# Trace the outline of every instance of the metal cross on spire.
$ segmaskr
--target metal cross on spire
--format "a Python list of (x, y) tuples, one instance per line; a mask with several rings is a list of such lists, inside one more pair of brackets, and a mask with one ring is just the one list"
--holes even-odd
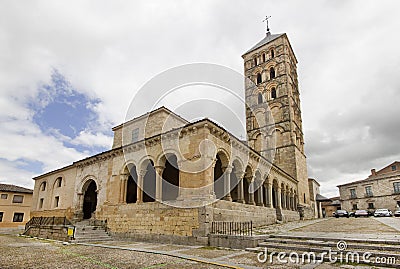
[(267, 33), (271, 32), (270, 31), (269, 26), (269, 21), (268, 20), (272, 17), (270, 16), (266, 16), (264, 20), (262, 21), (265, 22), (266, 22), (267, 29)]

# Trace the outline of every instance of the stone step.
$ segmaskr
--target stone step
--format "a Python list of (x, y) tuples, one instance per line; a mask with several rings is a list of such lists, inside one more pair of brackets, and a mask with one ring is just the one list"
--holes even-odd
[[(311, 252), (315, 253), (315, 257), (316, 261), (321, 261), (322, 259), (326, 262), (332, 262), (332, 261), (326, 251), (323, 257), (322, 254), (325, 250), (319, 248), (308, 250), (305, 248), (302, 249), (298, 247), (294, 250), (289, 249), (284, 246), (279, 246), (279, 245), (275, 248), (267, 248), (268, 254), (269, 255), (274, 252), (274, 256), (276, 259), (279, 253), (286, 253), (286, 260), (288, 260), (289, 256), (295, 253), (301, 258), (303, 253)], [(371, 259), (371, 263), (366, 263), (370, 266), (373, 265), (381, 267), (400, 268), (400, 254), (376, 252), (375, 253), (367, 252), (373, 254), (366, 258)], [(254, 248), (246, 248), (246, 251), (257, 253), (265, 253), (265, 247), (258, 247)], [(385, 258), (385, 259), (394, 257), (395, 260), (388, 263), (375, 262), (373, 259), (374, 257)], [(337, 258), (337, 262), (341, 263), (340, 262), (341, 256), (343, 263), (346, 263), (346, 254), (349, 251), (344, 251), (342, 257), (339, 253), (332, 256), (333, 258)], [(359, 251), (358, 254), (360, 258), (360, 265), (364, 264), (362, 258), (365, 252)], [(349, 263), (354, 264), (350, 257), (349, 259)], [(268, 260), (271, 258), (268, 256)]]
[[(259, 244), (262, 247), (266, 247), (269, 243), (301, 245), (336, 248), (338, 240), (333, 241), (315, 239), (311, 240), (300, 239), (294, 238), (270, 238)], [(396, 251), (400, 254), (400, 245), (379, 244), (371, 242), (364, 242), (366, 243), (358, 242), (349, 242), (345, 240), (347, 244), (347, 249), (358, 249), (369, 250), (392, 251)]]
[[(332, 248), (333, 247), (323, 247), (304, 245), (294, 244), (290, 244), (268, 243), (264, 242), (259, 244), (259, 248), (263, 249), (267, 248), (268, 249), (277, 249), (294, 251), (311, 252), (319, 253), (332, 251), (339, 252), (336, 246)], [(383, 255), (384, 256), (392, 256), (398, 258), (400, 262), (400, 253), (398, 250), (388, 251), (367, 251), (364, 249), (351, 248), (347, 248), (344, 252), (357, 252), (361, 255), (367, 252), (377, 256)]]
[(344, 241), (347, 243), (351, 242), (354, 243), (360, 243), (379, 244), (400, 245), (400, 240), (396, 239), (386, 239), (364, 238), (356, 238), (358, 237), (350, 238), (344, 238), (322, 237), (316, 238), (312, 236), (294, 235), (274, 234), (276, 235), (270, 235), (271, 238), (289, 239), (308, 240), (329, 241)]

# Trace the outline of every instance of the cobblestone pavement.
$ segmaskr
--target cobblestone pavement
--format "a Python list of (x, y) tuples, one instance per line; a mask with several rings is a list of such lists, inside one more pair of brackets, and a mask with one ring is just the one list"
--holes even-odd
[[(330, 269), (337, 268), (372, 268), (367, 266), (358, 266), (326, 263), (301, 265), (297, 264), (281, 264), (275, 258), (272, 264), (268, 262), (262, 263), (257, 260), (257, 254), (240, 250), (236, 250), (197, 246), (188, 246), (168, 244), (125, 241), (117, 241), (99, 242), (95, 244), (76, 244), (64, 245), (58, 242), (16, 236), (11, 234), (5, 235), (0, 235), (0, 268), (140, 268), (144, 269), (163, 268), (173, 269), (184, 268), (245, 268), (249, 269), (262, 268)], [(313, 235), (342, 235), (352, 236), (360, 232), (360, 227), (369, 236), (374, 236), (378, 233), (390, 237), (394, 237), (400, 232), (392, 227), (397, 227), (399, 219), (390, 218), (342, 219), (328, 218), (324, 219), (278, 224), (257, 229), (257, 233), (281, 233)]]
[[(246, 269), (265, 268), (283, 269), (288, 268), (310, 269), (314, 268), (321, 269), (348, 268), (372, 268), (368, 267), (333, 264), (315, 264), (301, 265), (288, 263), (284, 264), (277, 262), (275, 258), (272, 264), (268, 262), (262, 263), (257, 260), (257, 254), (239, 250), (232, 250), (206, 247), (159, 244), (137, 242), (115, 241), (83, 245), (74, 244), (64, 245), (59, 242), (22, 237), (18, 237), (14, 235), (0, 235), (0, 268), (116, 268), (140, 268), (144, 269), (163, 268), (171, 269), (186, 268), (194, 269), (201, 268), (242, 268)], [(164, 255), (143, 252), (162, 251)], [(179, 258), (171, 255), (183, 257)]]

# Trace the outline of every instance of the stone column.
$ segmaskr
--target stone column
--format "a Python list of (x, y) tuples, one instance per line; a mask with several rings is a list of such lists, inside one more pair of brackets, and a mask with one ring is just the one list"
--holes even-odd
[(276, 195), (277, 193), (276, 197), (277, 201), (276, 206), (278, 208), (282, 208), (281, 197), (282, 199), (281, 194), (281, 189), (278, 185), (276, 188)]
[(166, 168), (163, 166), (155, 166), (156, 176), (156, 185), (155, 200), (158, 201), (162, 201), (162, 176), (163, 170)]
[(237, 202), (240, 203), (245, 203), (244, 196), (244, 191), (243, 180), (246, 180), (242, 177), (244, 177), (244, 172), (238, 172), (236, 175), (239, 180), (240, 178), (238, 185), (238, 198)]
[(231, 194), (231, 187), (230, 182), (231, 178), (230, 176), (233, 168), (232, 166), (228, 166), (225, 168), (224, 177), (224, 191), (225, 197), (224, 195), (224, 200), (228, 201), (232, 201)]
[(263, 191), (264, 187), (263, 189), (263, 183), (261, 183), (260, 187), (258, 189), (257, 195), (258, 193), (257, 202), (257, 206), (264, 206)]
[(266, 202), (265, 200), (266, 207), (271, 208), (273, 207), (272, 198), (272, 187), (270, 183), (268, 182), (266, 182), (265, 185), (266, 190), (265, 195), (266, 193), (265, 197), (266, 195)]
[(249, 184), (250, 188), (249, 195), (249, 204), (251, 205), (255, 205), (254, 196), (254, 191), (255, 189), (254, 184), (255, 176), (253, 176)]
[(143, 203), (143, 186), (144, 178), (146, 174), (147, 170), (141, 170), (138, 175), (137, 190), (137, 203)]
[(289, 193), (290, 192), (286, 191), (286, 197), (285, 195), (286, 205), (286, 209), (289, 210), (290, 210), (290, 204), (289, 197)]
[(120, 177), (120, 196), (119, 203), (126, 203), (127, 187), (127, 183), (129, 176), (129, 174), (121, 174)]

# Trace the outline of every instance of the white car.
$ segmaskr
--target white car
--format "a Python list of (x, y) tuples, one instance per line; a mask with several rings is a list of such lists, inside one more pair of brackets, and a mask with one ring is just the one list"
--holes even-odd
[(392, 216), (392, 212), (390, 210), (386, 209), (377, 209), (374, 213), (374, 217), (390, 217)]

